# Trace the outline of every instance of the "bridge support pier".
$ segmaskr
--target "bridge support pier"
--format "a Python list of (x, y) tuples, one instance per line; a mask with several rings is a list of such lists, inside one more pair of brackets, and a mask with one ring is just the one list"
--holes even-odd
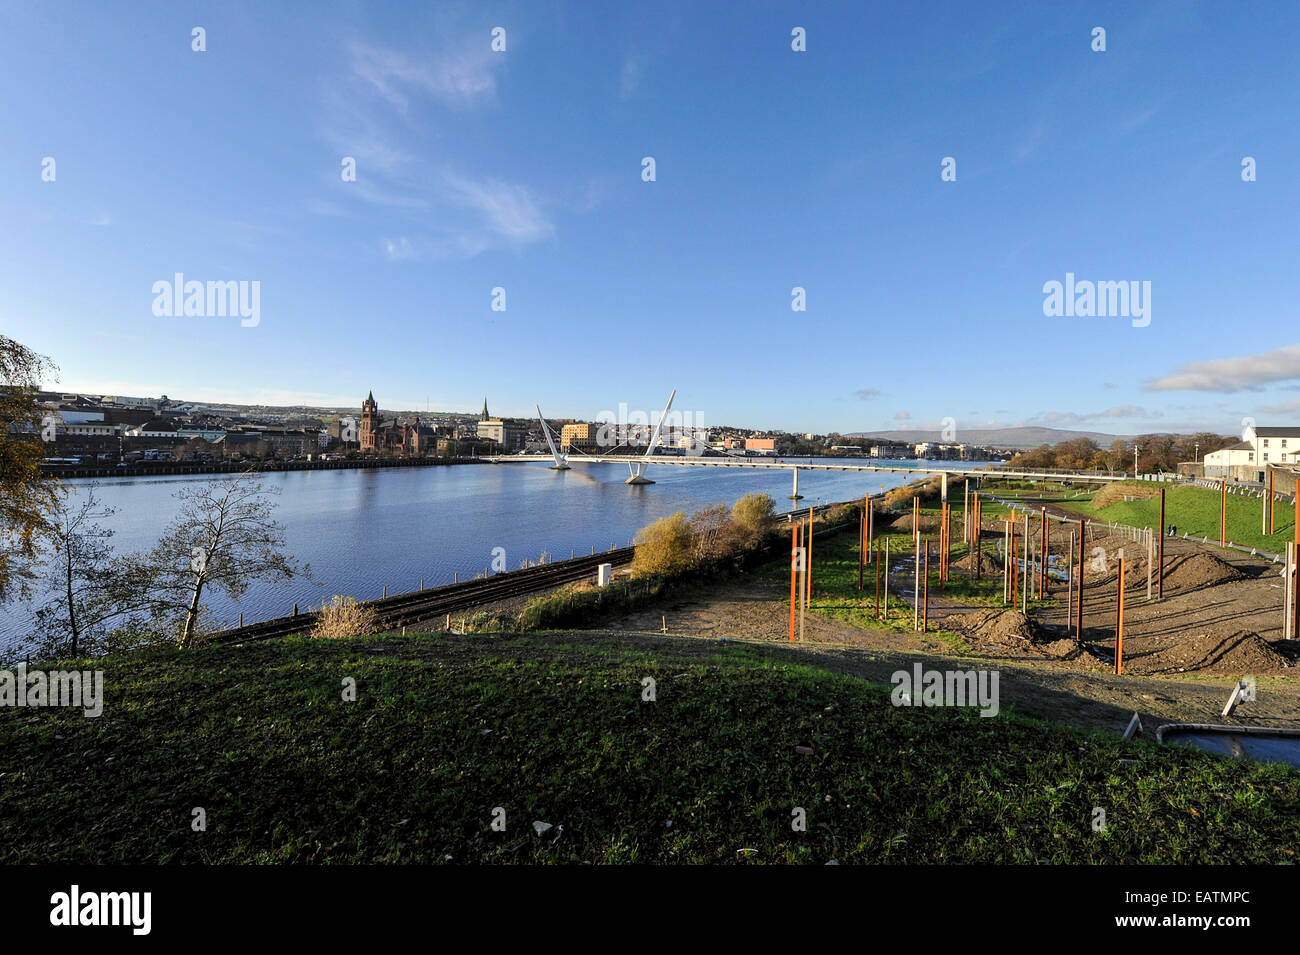
[(629, 462), (630, 477), (624, 483), (628, 485), (653, 485), (655, 482), (643, 476), (644, 465), (640, 463), (634, 465)]
[(799, 494), (798, 480), (799, 478), (799, 470), (796, 466), (793, 470), (793, 490), (791, 495), (788, 495), (788, 499), (795, 500), (801, 500), (803, 496)]

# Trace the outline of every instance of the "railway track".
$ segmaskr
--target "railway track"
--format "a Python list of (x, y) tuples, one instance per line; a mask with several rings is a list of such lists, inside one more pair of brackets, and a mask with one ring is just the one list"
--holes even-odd
[[(633, 559), (634, 547), (624, 547), (600, 553), (424, 590), (360, 603), (376, 612), (378, 625), (381, 630), (388, 630), (421, 622), (479, 606), (546, 590), (593, 576), (600, 564), (626, 565)], [(269, 620), (220, 632), (212, 638), (211, 643), (227, 645), (293, 635), (311, 631), (320, 616), (316, 611)]]

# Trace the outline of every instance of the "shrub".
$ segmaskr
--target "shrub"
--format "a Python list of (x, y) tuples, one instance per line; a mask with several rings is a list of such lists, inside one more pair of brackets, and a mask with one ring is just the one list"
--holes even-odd
[(750, 493), (739, 499), (731, 508), (731, 518), (742, 533), (744, 544), (748, 546), (755, 546), (761, 542), (773, 525), (775, 506), (772, 498), (764, 493)]
[(336, 595), (320, 609), (317, 623), (309, 635), (314, 638), (341, 638), (370, 635), (377, 630), (377, 615), (374, 609), (360, 604), (352, 597)]
[(635, 575), (660, 574), (670, 575), (682, 572), (693, 566), (694, 543), (691, 527), (684, 512), (678, 512), (665, 518), (661, 518), (639, 531), (635, 539), (635, 549), (632, 570)]

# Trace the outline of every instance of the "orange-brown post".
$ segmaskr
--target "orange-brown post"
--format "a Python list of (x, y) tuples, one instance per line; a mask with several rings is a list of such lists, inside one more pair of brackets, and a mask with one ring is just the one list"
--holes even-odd
[[(1156, 574), (1157, 582), (1157, 600), (1163, 599), (1163, 567), (1165, 528), (1165, 490), (1162, 486), (1159, 495), (1159, 532)], [(1300, 481), (1297, 481), (1298, 486), (1300, 486)]]
[(1226, 500), (1226, 478), (1221, 481), (1221, 524), (1220, 547), (1226, 546), (1227, 541), (1226, 534), (1226, 509), (1227, 505)]
[(789, 631), (789, 639), (792, 643), (795, 639), (795, 630), (797, 591), (797, 566), (800, 524), (792, 521), (792, 542)]
[(1121, 550), (1118, 560), (1117, 607), (1115, 657), (1115, 675), (1122, 675), (1124, 620), (1124, 559)]
[(974, 555), (974, 575), (977, 580), (981, 579), (982, 560), (980, 555), (981, 535), (981, 502), (976, 491), (973, 502), (973, 509), (974, 513), (972, 554)]
[(929, 576), (930, 540), (925, 541), (924, 569), (923, 598), (922, 627), (921, 632), (926, 634), (928, 625), (928, 594)]
[(1075, 636), (1076, 641), (1081, 640), (1083, 616), (1084, 576), (1085, 531), (1086, 523), (1082, 518), (1079, 522), (1078, 547), (1077, 581), (1076, 617)]

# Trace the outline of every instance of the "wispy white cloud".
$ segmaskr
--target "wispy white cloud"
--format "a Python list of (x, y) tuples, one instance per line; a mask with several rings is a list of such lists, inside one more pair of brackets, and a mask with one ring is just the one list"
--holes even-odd
[(880, 390), (873, 388), (866, 388), (864, 389), (860, 389), (854, 392), (855, 396), (863, 400), (870, 400), (882, 394)]
[(411, 97), (418, 95), (432, 96), (452, 105), (465, 106), (495, 97), (496, 83), (492, 71), (493, 55), (487, 43), (465, 43), (447, 49), (433, 57), (415, 57), (397, 50), (355, 42), (349, 48), (351, 73), (397, 109), (404, 111), (408, 108)]
[(526, 188), (520, 185), (492, 179), (476, 180), (453, 174), (445, 174), (442, 178), (446, 199), (471, 211), (480, 221), (480, 227), (488, 236), (518, 246), (542, 240), (554, 235), (555, 227)]

